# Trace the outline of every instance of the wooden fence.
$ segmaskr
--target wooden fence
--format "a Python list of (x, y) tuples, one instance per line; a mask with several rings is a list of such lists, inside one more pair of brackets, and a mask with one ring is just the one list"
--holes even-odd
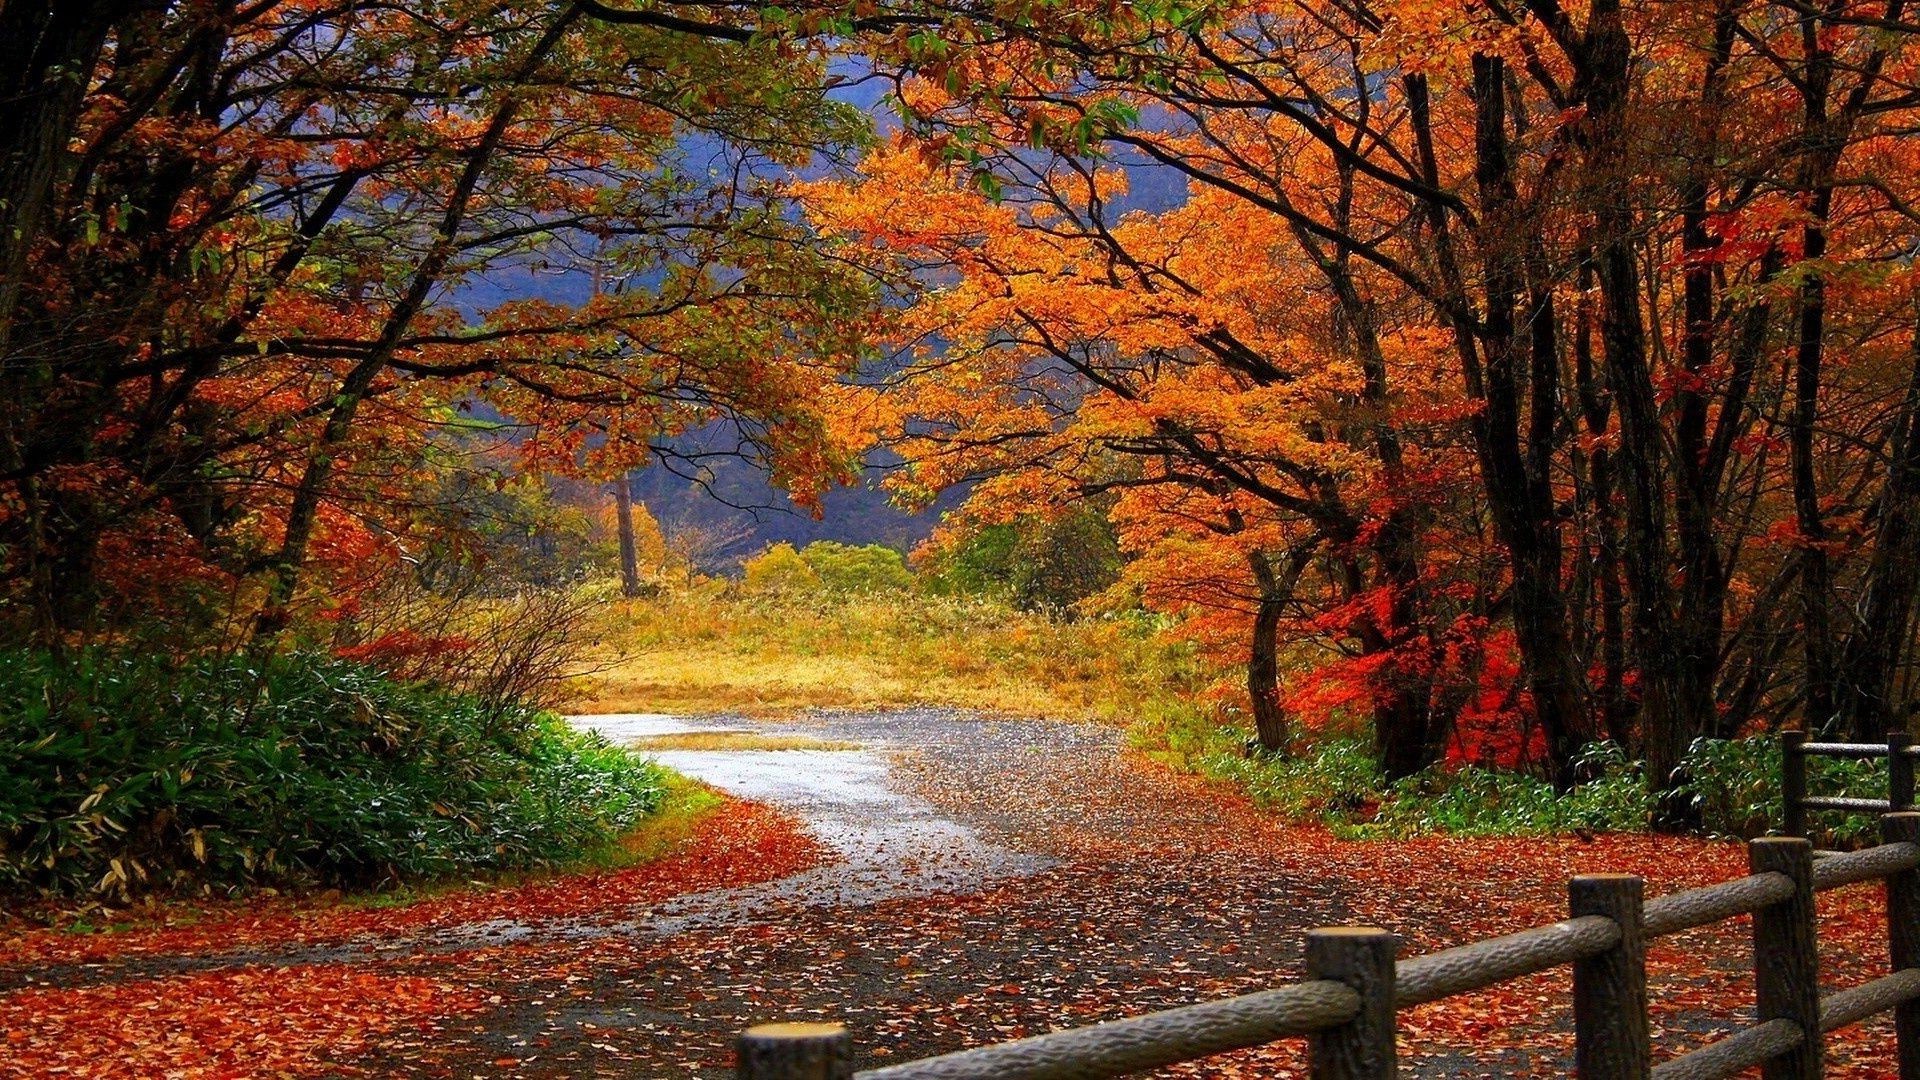
[[(1882, 813), (1912, 810), (1915, 798), (1915, 763), (1920, 751), (1912, 736), (1904, 731), (1889, 732), (1885, 743), (1811, 743), (1804, 731), (1790, 730), (1781, 732), (1782, 764), (1781, 786), (1784, 805), (1783, 834), (1790, 836), (1807, 836), (1807, 811), (1827, 810), (1860, 813)], [(1888, 796), (1885, 800), (1828, 795), (1812, 796), (1808, 794), (1807, 759), (1813, 757), (1864, 759), (1888, 758)]]
[[(1775, 837), (1750, 842), (1750, 877), (1643, 901), (1643, 879), (1621, 874), (1580, 875), (1569, 883), (1569, 920), (1396, 962), (1396, 936), (1378, 928), (1344, 927), (1312, 930), (1306, 940), (1307, 980), (1293, 985), (854, 1073), (851, 1034), (835, 1024), (775, 1024), (750, 1029), (738, 1039), (738, 1076), (746, 1080), (1081, 1080), (1120, 1076), (1292, 1037), (1307, 1037), (1311, 1074), (1324, 1080), (1385, 1080), (1396, 1072), (1396, 1011), (1460, 995), (1563, 965), (1572, 965), (1576, 1072), (1583, 1080), (1711, 1080), (1761, 1065), (1766, 1080), (1809, 1080), (1822, 1075), (1822, 1035), (1880, 1013), (1894, 1011), (1900, 1080), (1920, 1080), (1920, 813), (1885, 814), (1882, 846), (1817, 860), (1805, 838)], [(1752, 913), (1757, 1022), (1727, 1038), (1654, 1066), (1647, 1003), (1646, 946), (1648, 940)], [(1891, 975), (1822, 996), (1819, 992), (1815, 892), (1878, 879), (1885, 882)]]

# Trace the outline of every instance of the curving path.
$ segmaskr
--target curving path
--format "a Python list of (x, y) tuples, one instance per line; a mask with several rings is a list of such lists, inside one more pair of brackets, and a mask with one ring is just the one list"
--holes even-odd
[[(753, 730), (859, 743), (860, 751), (660, 752), (662, 761), (711, 785), (794, 812), (834, 853), (831, 863), (778, 882), (682, 897), (626, 921), (592, 943), (594, 963), (566, 1009), (504, 1010), (455, 1061), (516, 1054), (518, 1076), (730, 1076), (730, 1041), (744, 1026), (770, 1019), (829, 1019), (849, 1023), (864, 1067), (1268, 987), (1300, 978), (1302, 930), (1356, 921), (1391, 926), (1421, 951), (1537, 923), (1560, 906), (1564, 876), (1525, 871), (1511, 880), (1472, 878), (1432, 865), (1437, 849), (1336, 843), (1321, 830), (1289, 828), (1234, 797), (1126, 756), (1112, 728), (909, 708), (877, 713), (820, 713), (783, 721), (622, 716), (576, 718), (616, 740), (674, 731)], [(1406, 1071), (1422, 1078), (1568, 1075), (1572, 1061), (1562, 974), (1407, 1019)], [(1303, 1076), (1298, 1040), (1169, 1069), (1167, 1075), (1226, 1078)], [(1667, 1035), (1693, 1041), (1727, 1027), (1717, 1008), (1666, 1013)], [(1702, 992), (1688, 975), (1655, 988), (1673, 996)], [(1700, 950), (1713, 965), (1729, 950), (1717, 939)], [(528, 990), (550, 1001), (561, 987)]]
[[(831, 854), (828, 864), (775, 882), (678, 898), (649, 913), (645, 928), (661, 934), (761, 919), (770, 907), (811, 909), (869, 905), (892, 899), (976, 890), (995, 880), (1035, 873), (1051, 860), (1003, 845), (895, 782), (894, 754), (910, 747), (905, 713), (875, 723), (854, 718), (779, 726), (860, 744), (859, 750), (659, 751), (650, 755), (676, 771), (742, 798), (775, 805), (799, 817)], [(577, 717), (575, 723), (621, 744), (643, 736), (708, 731), (740, 732), (771, 727), (733, 719), (704, 719), (632, 714)]]
[[(1420, 951), (1547, 921), (1563, 910), (1565, 874), (1640, 858), (1688, 873), (1671, 842), (1473, 841), (1341, 844), (1321, 829), (1287, 827), (1236, 798), (1125, 755), (1112, 728), (911, 709), (810, 715), (783, 721), (603, 715), (576, 719), (618, 741), (675, 731), (757, 730), (858, 744), (860, 750), (661, 752), (664, 762), (709, 784), (796, 815), (829, 853), (820, 865), (764, 884), (708, 890), (654, 903), (606, 896), (558, 909), (593, 913), (442, 922), (410, 931), (401, 919), (347, 941), (217, 946), (58, 967), (0, 966), (0, 986), (98, 988), (106, 1002), (164, 993), (168, 973), (197, 969), (209, 978), (275, 969), (298, 980), (418, 980), (462, 999), (458, 1009), (424, 1001), (412, 1027), (386, 1027), (330, 1054), (341, 1076), (468, 1077), (728, 1077), (736, 1032), (765, 1019), (834, 1019), (852, 1026), (863, 1067), (1272, 986), (1299, 978), (1302, 929), (1354, 921), (1389, 926)], [(1408, 1074), (1425, 1077), (1566, 1075), (1565, 976), (1556, 974), (1405, 1019)], [(1744, 952), (1736, 927), (1726, 937), (1685, 943), (1700, 963), (1655, 985), (1666, 1036), (1696, 1037), (1732, 1020), (1726, 1002), (1744, 998)], [(1300, 1076), (1298, 1041), (1193, 1063), (1168, 1075), (1227, 1078)], [(1867, 1062), (1844, 1076), (1877, 1076)], [(1694, 844), (1702, 855), (1739, 855)]]
[[(465, 1063), (516, 1060), (513, 1076), (728, 1076), (731, 1038), (743, 1027), (768, 1018), (831, 1018), (851, 1024), (869, 1065), (938, 1053), (970, 1044), (1263, 987), (1297, 976), (1300, 927), (1342, 921), (1344, 884), (1281, 872), (1264, 856), (1244, 809), (1122, 757), (1116, 731), (1098, 726), (993, 718), (942, 710), (897, 710), (880, 713), (830, 713), (779, 721), (627, 715), (575, 718), (617, 741), (680, 731), (763, 731), (858, 743), (859, 751), (660, 751), (662, 763), (731, 793), (776, 805), (799, 817), (833, 854), (823, 866), (776, 882), (680, 897), (613, 924), (491, 926), (488, 933), (519, 948), (587, 949), (590, 960), (572, 983), (518, 983), (500, 1008), (443, 1048), (456, 1076)], [(1242, 1075), (1228, 1062), (1186, 1070), (1197, 1076)]]

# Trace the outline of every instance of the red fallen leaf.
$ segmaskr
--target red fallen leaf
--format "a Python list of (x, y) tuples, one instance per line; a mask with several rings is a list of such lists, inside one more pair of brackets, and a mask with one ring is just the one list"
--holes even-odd
[(347, 965), (298, 965), (282, 968), (223, 970), (70, 989), (29, 989), (0, 997), (0, 1012), (28, 1021), (22, 1040), (9, 1028), (10, 1053), (0, 1075), (80, 1077), (165, 1076), (191, 1080), (227, 1080), (244, 1061), (248, 1075), (293, 1076), (339, 1074), (331, 1063), (368, 1049), (375, 1040), (418, 1022), (470, 1012), (478, 1006), (477, 996), (441, 980), (373, 971)]
[(39, 928), (10, 936), (0, 933), (0, 969), (54, 963), (80, 963), (136, 955), (204, 955), (258, 947), (335, 944), (366, 937), (392, 938), (422, 931), (481, 922), (618, 915), (623, 909), (705, 889), (773, 880), (799, 872), (824, 858), (824, 850), (792, 816), (763, 804), (728, 798), (704, 819), (698, 831), (665, 857), (621, 870), (561, 873), (509, 887), (485, 886), (446, 893), (400, 907), (380, 909), (353, 908), (312, 901), (259, 900), (196, 911), (184, 908), (168, 909), (164, 919), (182, 913), (192, 924), (83, 935)]
[(505, 1068), (510, 1068), (517, 1067), (520, 1063), (520, 1059), (511, 1057), (502, 1057), (494, 1059), (493, 1063), (496, 1067)]

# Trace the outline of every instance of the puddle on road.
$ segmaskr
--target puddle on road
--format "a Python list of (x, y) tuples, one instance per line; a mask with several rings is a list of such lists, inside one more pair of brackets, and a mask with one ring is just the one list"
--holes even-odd
[(740, 726), (719, 722), (660, 713), (626, 713), (622, 714), (602, 714), (568, 717), (569, 721), (576, 727), (599, 732), (611, 742), (623, 744), (635, 739), (659, 735), (674, 735), (701, 732), (730, 732), (748, 730)]
[(884, 754), (872, 750), (853, 751), (665, 751), (654, 754), (663, 764), (738, 796), (775, 805), (796, 815), (836, 857), (833, 862), (795, 876), (754, 886), (680, 898), (661, 907), (652, 921), (662, 933), (716, 924), (770, 904), (814, 906), (866, 905), (897, 897), (974, 890), (992, 878), (1036, 872), (1043, 861), (987, 842), (972, 828), (946, 818), (925, 800), (897, 792), (888, 783), (893, 769)]

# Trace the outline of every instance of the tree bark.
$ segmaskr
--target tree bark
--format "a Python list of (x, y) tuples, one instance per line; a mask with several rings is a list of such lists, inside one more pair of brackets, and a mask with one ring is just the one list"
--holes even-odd
[(115, 21), (140, 7), (136, 0), (7, 0), (0, 4), (0, 100), (7, 104), (0, 112), (0, 291), (0, 352), (5, 349), (27, 271), (29, 255), (45, 235), (54, 195), (84, 103), (86, 91)]
[(1279, 676), (1279, 632), (1291, 589), (1282, 583), (1282, 575), (1276, 573), (1266, 552), (1254, 552), (1249, 555), (1249, 563), (1258, 591), (1247, 672), (1247, 689), (1258, 742), (1267, 751), (1284, 752), (1289, 749), (1291, 733), (1280, 697)]
[[(1481, 54), (1474, 58), (1476, 176), (1485, 218), (1481, 239), (1485, 299), (1482, 338), (1485, 356), (1480, 395), (1485, 405), (1474, 426), (1490, 511), (1511, 559), (1511, 602), (1516, 639), (1521, 650), (1536, 717), (1546, 735), (1555, 773), (1564, 775), (1587, 732), (1584, 676), (1573, 652), (1562, 578), (1563, 550), (1549, 475), (1556, 417), (1558, 362), (1551, 291), (1543, 286), (1529, 293), (1525, 322), (1532, 332), (1522, 335), (1518, 318), (1529, 246), (1537, 240), (1520, 234), (1539, 223), (1524, 221), (1514, 184), (1507, 126), (1506, 67), (1500, 58)], [(1523, 371), (1528, 394), (1522, 402)]]
[(1875, 539), (1858, 618), (1841, 652), (1836, 680), (1837, 704), (1851, 736), (1862, 741), (1876, 741), (1889, 731), (1907, 729), (1906, 708), (1894, 700), (1896, 675), (1902, 656), (1911, 640), (1917, 598), (1920, 594), (1920, 332), (1916, 333), (1910, 384), (1889, 445), (1889, 470), (1871, 516), (1875, 526)]
[(624, 474), (612, 483), (616, 512), (623, 595), (629, 599), (639, 597), (642, 592), (638, 566), (631, 489), (631, 478)]

